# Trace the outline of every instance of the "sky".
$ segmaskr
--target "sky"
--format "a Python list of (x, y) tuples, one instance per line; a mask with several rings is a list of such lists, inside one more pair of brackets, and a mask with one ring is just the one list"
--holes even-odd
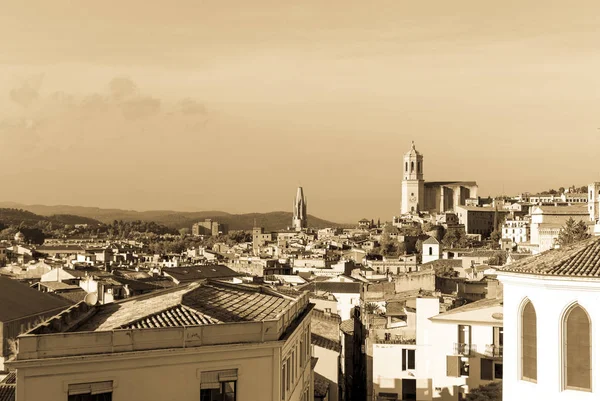
[(331, 221), (350, 222), (363, 218), (389, 220), (400, 211), (402, 157), (413, 140), (424, 157), (425, 180), (477, 180), (481, 195), (517, 194), (600, 181), (600, 167), (596, 155), (600, 147), (600, 2), (542, 0), (490, 2), (475, 0), (374, 1), (340, 0), (272, 1), (268, 0), (82, 1), (5, 1), (0, 19), (0, 200), (34, 204), (61, 204), (147, 210), (163, 209), (187, 211), (216, 210), (237, 213), (291, 210), (297, 185), (303, 185), (308, 201), (308, 213)]

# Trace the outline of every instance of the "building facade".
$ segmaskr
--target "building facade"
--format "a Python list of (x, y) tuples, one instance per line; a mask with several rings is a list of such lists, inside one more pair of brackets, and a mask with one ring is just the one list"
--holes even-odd
[(213, 236), (224, 235), (228, 234), (228, 225), (220, 223), (211, 219), (206, 219), (205, 221), (201, 222), (194, 223), (192, 226), (192, 235), (197, 236), (202, 236), (206, 235)]
[(17, 400), (46, 400), (50, 401), (95, 400), (234, 400), (307, 401), (313, 398), (313, 374), (311, 360), (311, 323), (312, 305), (308, 301), (308, 293), (302, 293), (295, 299), (264, 287), (258, 288), (215, 282), (204, 282), (191, 284), (128, 300), (117, 305), (89, 306), (82, 302), (47, 321), (19, 338), (19, 349), (16, 360), (10, 363), (17, 376)]

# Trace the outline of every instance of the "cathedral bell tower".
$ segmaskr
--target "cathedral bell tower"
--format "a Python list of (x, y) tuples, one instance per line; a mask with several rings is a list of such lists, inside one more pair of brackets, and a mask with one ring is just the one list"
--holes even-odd
[(401, 207), (401, 214), (416, 213), (423, 209), (424, 201), (424, 192), (423, 165), (423, 157), (416, 149), (413, 141), (410, 151), (404, 155), (403, 166), (402, 194)]

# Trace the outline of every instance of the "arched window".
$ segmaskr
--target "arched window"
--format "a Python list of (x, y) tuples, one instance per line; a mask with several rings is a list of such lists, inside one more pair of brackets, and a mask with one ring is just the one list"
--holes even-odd
[(408, 162), (405, 162), (405, 171), (408, 172)]
[(411, 162), (411, 173), (414, 172), (414, 162), (415, 161)]
[(537, 320), (535, 308), (531, 302), (528, 299), (522, 311), (521, 320), (521, 375), (522, 379), (532, 381), (537, 381)]
[(418, 173), (422, 173), (422, 165), (420, 161), (418, 163)]
[(563, 351), (564, 381), (566, 388), (587, 391), (591, 391), (591, 327), (590, 321), (587, 312), (579, 305), (575, 305), (565, 313), (563, 328)]

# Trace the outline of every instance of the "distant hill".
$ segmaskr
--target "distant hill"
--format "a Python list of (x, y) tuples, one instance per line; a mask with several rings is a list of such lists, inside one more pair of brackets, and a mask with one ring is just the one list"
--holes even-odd
[[(255, 223), (268, 230), (279, 230), (284, 229), (291, 225), (292, 213), (288, 212), (255, 213), (243, 214), (231, 214), (220, 211), (186, 212), (182, 212), (163, 210), (141, 212), (132, 210), (112, 209), (106, 209), (90, 207), (59, 205), (55, 206), (37, 205), (26, 205), (9, 202), (0, 202), (0, 207), (19, 208), (33, 213), (51, 218), (58, 216), (69, 216), (69, 219), (79, 218), (84, 219), (90, 219), (104, 223), (110, 223), (115, 220), (132, 221), (138, 220), (147, 221), (153, 221), (171, 228), (191, 228), (193, 223), (207, 219), (212, 219), (229, 225), (230, 230), (251, 230)], [(344, 227), (348, 226), (320, 219), (309, 215), (308, 222), (310, 227), (318, 228), (333, 227)], [(82, 224), (86, 222), (80, 223), (69, 222), (64, 224)]]
[(23, 224), (26, 226), (32, 226), (41, 221), (64, 224), (66, 225), (83, 224), (95, 225), (102, 224), (98, 221), (90, 218), (65, 214), (61, 215), (57, 215), (43, 216), (32, 212), (23, 208), (0, 208), (0, 223), (7, 226), (16, 226)]

